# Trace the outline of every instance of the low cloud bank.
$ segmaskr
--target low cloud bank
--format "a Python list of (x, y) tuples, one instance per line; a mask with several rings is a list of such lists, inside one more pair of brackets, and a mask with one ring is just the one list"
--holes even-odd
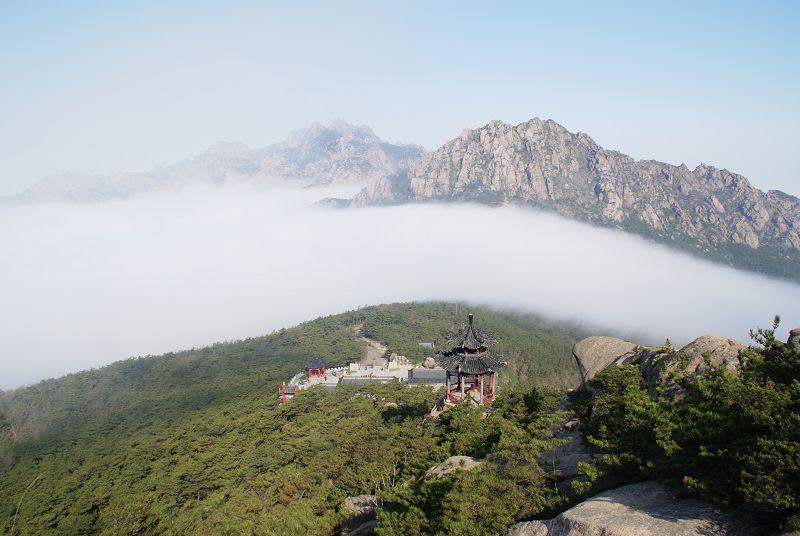
[(709, 332), (746, 341), (749, 328), (767, 326), (776, 312), (784, 317), (784, 329), (800, 324), (799, 286), (697, 260), (622, 233), (595, 228), (531, 210), (460, 205), (419, 205), (351, 210), (331, 210), (311, 206), (316, 200), (332, 193), (315, 190), (249, 190), (232, 187), (147, 195), (124, 201), (93, 205), (39, 205), (0, 210), (0, 390), (138, 355), (153, 354), (261, 334), (320, 316), (369, 304), (416, 300), (465, 300), (541, 314), (555, 320), (573, 320), (605, 330), (642, 334), (643, 342), (660, 343), (667, 336), (677, 345)]

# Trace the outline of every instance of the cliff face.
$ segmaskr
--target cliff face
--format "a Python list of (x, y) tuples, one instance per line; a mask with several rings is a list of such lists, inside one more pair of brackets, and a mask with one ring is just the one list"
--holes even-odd
[(373, 182), (352, 200), (352, 205), (383, 204), (434, 200), (467, 201), (491, 204), (517, 203), (552, 210), (566, 217), (600, 225), (617, 227), (742, 267), (800, 279), (800, 199), (778, 191), (763, 192), (755, 188), (741, 175), (703, 165), (692, 170), (655, 161), (639, 161), (618, 152), (604, 149), (583, 133), (574, 134), (551, 120), (534, 119), (515, 126), (496, 121), (476, 130), (467, 130), (437, 150), (425, 154), (405, 174)]

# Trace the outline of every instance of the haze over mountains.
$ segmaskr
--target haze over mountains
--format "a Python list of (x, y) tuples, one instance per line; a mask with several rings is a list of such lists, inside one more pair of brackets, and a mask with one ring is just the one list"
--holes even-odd
[(176, 190), (190, 185), (242, 182), (265, 186), (289, 183), (301, 186), (354, 182), (358, 183), (405, 171), (409, 163), (424, 152), (420, 146), (385, 143), (366, 126), (359, 127), (337, 120), (327, 127), (317, 123), (291, 133), (285, 141), (260, 149), (251, 149), (241, 142), (215, 144), (202, 154), (165, 167), (157, 167), (146, 173), (121, 173), (109, 176), (66, 173), (45, 178), (20, 194), (0, 199), (0, 203), (9, 204), (52, 201), (86, 202), (125, 198), (138, 193), (160, 190)]
[(617, 151), (606, 150), (584, 133), (572, 133), (554, 121), (535, 119), (513, 126), (496, 120), (478, 129), (467, 130), (440, 148), (427, 153), (420, 146), (386, 143), (365, 126), (357, 127), (338, 120), (326, 127), (317, 123), (293, 133), (283, 142), (254, 151), (241, 143), (218, 143), (202, 154), (167, 167), (158, 167), (147, 173), (122, 173), (110, 176), (64, 174), (44, 179), (20, 194), (0, 200), (4, 204), (45, 201), (102, 201), (154, 190), (176, 190), (189, 185), (243, 183), (262, 186), (288, 184), (307, 186), (363, 182), (368, 185), (345, 205), (356, 206), (430, 202), (471, 202), (491, 205), (518, 204), (553, 211), (565, 217), (595, 225), (618, 228), (732, 266), (800, 281), (800, 199), (776, 190), (764, 192), (754, 187), (741, 175), (702, 164), (693, 169), (650, 160), (636, 160)]
[[(800, 316), (799, 285), (700, 260), (627, 233), (570, 220), (552, 213), (512, 206), (498, 208), (464, 203), (416, 204), (334, 211), (314, 204), (322, 195), (348, 197), (359, 191), (354, 185), (313, 188), (259, 188), (249, 185), (205, 186), (143, 194), (104, 203), (46, 203), (0, 210), (0, 241), (5, 262), (0, 264), (0, 345), (8, 359), (0, 379), (0, 390), (53, 376), (102, 365), (134, 355), (154, 354), (255, 335), (369, 304), (443, 299), (488, 304), (506, 310), (530, 311), (549, 319), (579, 322), (600, 332), (621, 334), (647, 344), (661, 343), (666, 336), (679, 345), (707, 332), (746, 341), (748, 329), (767, 324), (779, 312), (791, 328)], [(468, 251), (462, 258), (452, 252)]]

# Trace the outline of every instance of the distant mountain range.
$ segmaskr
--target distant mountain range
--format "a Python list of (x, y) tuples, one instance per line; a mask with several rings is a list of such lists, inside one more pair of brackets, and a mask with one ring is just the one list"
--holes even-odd
[(405, 172), (373, 181), (348, 203), (352, 206), (447, 201), (473, 202), (493, 205), (517, 204), (550, 210), (568, 218), (602, 226), (615, 227), (718, 261), (742, 268), (800, 280), (800, 199), (779, 191), (763, 192), (755, 188), (741, 175), (702, 164), (692, 170), (651, 160), (637, 160), (618, 152), (604, 149), (584, 133), (573, 134), (555, 121), (537, 119), (513, 126), (496, 120), (475, 130), (467, 130), (435, 151), (426, 153)]
[(424, 149), (420, 146), (385, 143), (366, 126), (357, 127), (336, 119), (329, 127), (317, 123), (292, 133), (285, 141), (260, 149), (251, 149), (242, 143), (218, 143), (199, 155), (166, 167), (157, 167), (146, 173), (122, 173), (111, 175), (97, 175), (66, 173), (45, 178), (19, 194), (0, 200), (4, 204), (55, 201), (90, 202), (125, 198), (138, 193), (159, 190), (173, 190), (195, 184), (219, 184), (229, 182), (243, 182), (262, 185), (277, 184), (288, 182), (300, 185), (320, 185), (334, 183), (361, 183), (388, 175), (405, 172), (409, 163), (423, 154)]
[(145, 173), (122, 173), (108, 176), (65, 174), (43, 179), (24, 192), (0, 200), (0, 205), (45, 201), (94, 201), (124, 198), (137, 193), (158, 190), (174, 190), (192, 184), (242, 182), (259, 185), (292, 183), (301, 186), (364, 182), (368, 185), (351, 200), (334, 200), (334, 205), (356, 206), (430, 202), (472, 202), (492, 205), (517, 204), (552, 211), (565, 217), (597, 225), (618, 228), (732, 266), (800, 281), (800, 200), (781, 191), (758, 191), (741, 175), (702, 164), (693, 170), (652, 160), (636, 160), (617, 151), (606, 150), (584, 133), (572, 133), (554, 121), (535, 119), (513, 126), (496, 120), (463, 134), (428, 153), (421, 146), (386, 143), (365, 126), (357, 127), (338, 120), (327, 127), (317, 123), (291, 134), (284, 142), (254, 150), (241, 143), (219, 143), (196, 157)]

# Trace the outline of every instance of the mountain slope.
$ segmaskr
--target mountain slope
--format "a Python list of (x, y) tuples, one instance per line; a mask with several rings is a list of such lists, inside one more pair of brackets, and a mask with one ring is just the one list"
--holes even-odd
[[(464, 321), (463, 314), (456, 315), (453, 305), (440, 303), (379, 305), (318, 319), (269, 335), (187, 351), (124, 360), (105, 367), (43, 381), (28, 387), (0, 393), (0, 440), (11, 437), (45, 443), (75, 436), (91, 423), (113, 423), (117, 425), (166, 415), (177, 418), (186, 411), (220, 403), (252, 391), (271, 398), (281, 381), (302, 368), (311, 355), (323, 355), (333, 364), (342, 365), (361, 357), (366, 350), (365, 342), (351, 328), (359, 324), (363, 335), (382, 342), (391, 350), (418, 362), (431, 354), (431, 350), (418, 346), (418, 341), (434, 341), (439, 348), (450, 333)], [(470, 307), (477, 314), (482, 327), (499, 337), (498, 350), (510, 360), (500, 379), (501, 386), (516, 385), (575, 386), (581, 381), (571, 353), (572, 344), (585, 335), (581, 329), (566, 325), (550, 324), (533, 315), (503, 313), (480, 307)]]
[[(366, 345), (354, 328), (359, 325), (365, 335), (383, 340), (391, 351), (403, 352), (416, 359), (428, 354), (417, 342), (433, 340), (438, 344), (465, 320), (449, 303), (379, 305), (316, 320), (262, 337), (171, 354), (133, 359), (0, 394), (0, 534), (140, 533), (145, 534), (229, 533), (328, 534), (342, 518), (337, 508), (346, 495), (371, 492), (396, 476), (398, 470), (413, 471), (428, 467), (444, 450), (435, 447), (436, 431), (428, 414), (437, 397), (428, 389), (395, 385), (360, 389), (310, 389), (284, 407), (278, 407), (278, 387), (314, 355), (324, 355), (334, 364), (343, 364), (364, 354)], [(501, 392), (509, 393), (514, 385), (571, 385), (578, 379), (569, 347), (586, 334), (574, 328), (551, 326), (532, 316), (510, 315), (473, 307), (482, 325), (499, 339), (511, 365), (500, 373)], [(473, 438), (477, 428), (470, 426), (458, 432)]]
[(650, 160), (639, 161), (618, 152), (604, 149), (583, 133), (574, 134), (552, 120), (534, 119), (515, 126), (496, 121), (474, 130), (468, 130), (436, 150), (423, 155), (407, 173), (372, 182), (351, 201), (353, 206), (432, 201), (467, 201), (490, 204), (517, 203), (554, 211), (566, 217), (604, 226), (612, 226), (743, 268), (800, 280), (800, 200), (782, 192), (757, 190), (741, 175), (703, 165), (691, 170), (684, 165), (676, 166)]
[(124, 198), (141, 192), (177, 189), (194, 184), (216, 184), (239, 181), (257, 184), (279, 184), (286, 181), (303, 185), (317, 185), (333, 183), (360, 182), (405, 171), (409, 162), (423, 154), (423, 149), (419, 146), (385, 143), (366, 126), (358, 127), (337, 120), (327, 127), (317, 123), (293, 133), (285, 141), (256, 151), (241, 143), (218, 143), (199, 155), (166, 167), (157, 167), (146, 173), (121, 173), (108, 176), (67, 173), (44, 178), (22, 193), (0, 200), (4, 204), (50, 201), (88, 202)]

